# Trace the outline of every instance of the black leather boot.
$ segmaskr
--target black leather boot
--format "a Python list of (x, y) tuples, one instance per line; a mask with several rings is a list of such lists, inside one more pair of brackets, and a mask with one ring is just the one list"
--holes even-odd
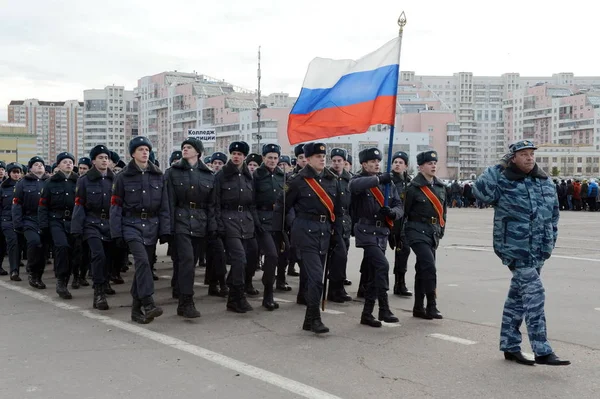
[(65, 299), (72, 299), (72, 296), (67, 287), (67, 281), (61, 278), (60, 278), (58, 279), (57, 280), (56, 287), (56, 291), (60, 298)]
[(80, 288), (80, 284), (79, 277), (78, 275), (74, 275), (73, 278), (71, 285), (71, 288), (74, 289), (78, 289)]
[(162, 315), (164, 313), (163, 312), (162, 308), (156, 306), (155, 304), (152, 296), (148, 296), (146, 297), (141, 299), (144, 314), (146, 318), (151, 318), (153, 319)]
[(274, 301), (273, 294), (273, 287), (271, 286), (265, 286), (264, 291), (264, 295), (262, 303), (262, 306), (268, 310), (271, 311), (275, 310), (279, 308), (279, 304), (278, 303)]
[(429, 315), (431, 319), (443, 319), (442, 315), (439, 311), (436, 306), (436, 296), (435, 292), (432, 292), (427, 294), (427, 304), (426, 311), (427, 315)]
[(229, 293), (229, 289), (226, 283), (225, 276), (219, 278), (219, 282), (220, 290), (221, 295), (220, 296), (224, 298), (228, 297)]
[(394, 289), (393, 291), (394, 295), (402, 296), (406, 296), (408, 297), (412, 296), (412, 292), (408, 290), (408, 289), (405, 282), (405, 275), (406, 274), (402, 273), (400, 274), (396, 274), (395, 276), (395, 280)]
[(414, 300), (415, 298), (413, 309), (413, 317), (427, 319), (432, 319), (431, 315), (428, 315), (424, 307), (424, 303), (425, 295), (420, 289), (417, 282), (415, 282), (415, 291)]
[(244, 289), (240, 288), (240, 294), (238, 302), (241, 308), (245, 310), (246, 312), (254, 310), (247, 300), (246, 295), (246, 291), (245, 293)]
[(375, 306), (375, 301), (371, 299), (366, 299), (364, 305), (363, 310), (361, 316), (360, 324), (367, 325), (373, 327), (381, 327), (382, 323), (374, 318), (372, 314)]
[(79, 280), (80, 286), (85, 287), (90, 286), (90, 284), (87, 280), (85, 276), (85, 274), (81, 275), (80, 274)]
[(124, 284), (124, 281), (119, 272), (111, 276), (110, 279), (111, 280), (113, 284), (119, 285), (120, 284)]
[(113, 289), (112, 288), (109, 281), (105, 281), (104, 286), (104, 291), (106, 295), (115, 295), (116, 293), (117, 292)]
[(36, 280), (37, 288), (40, 289), (46, 289), (46, 285), (45, 284), (41, 279), (41, 275), (37, 275), (39, 276), (36, 276)]
[(246, 276), (245, 289), (245, 293), (250, 297), (255, 297), (261, 294), (260, 293), (257, 289), (256, 290), (253, 286), (252, 280), (252, 276)]
[(322, 323), (319, 306), (317, 305), (318, 306), (310, 307), (311, 311), (311, 331), (314, 333), (318, 334), (327, 333), (331, 330)]
[(103, 310), (108, 310), (109, 306), (107, 302), (106, 296), (104, 292), (103, 287), (102, 285), (95, 285), (94, 287), (93, 306), (94, 309)]
[(147, 317), (142, 311), (142, 302), (137, 298), (133, 298), (131, 316), (132, 321), (136, 322), (140, 324), (147, 324), (153, 321), (153, 318)]
[(244, 288), (238, 287), (230, 287), (226, 307), (228, 311), (232, 311), (238, 313), (246, 313), (246, 310), (241, 306), (240, 302), (240, 298), (241, 292), (237, 291)]
[(304, 322), (303, 323), (302, 329), (306, 331), (311, 331), (312, 319), (312, 314), (308, 307), (306, 309)]
[(179, 303), (177, 309), (177, 315), (188, 319), (201, 317), (200, 313), (195, 307), (192, 295), (185, 295), (181, 294), (179, 299)]
[(220, 290), (217, 282), (211, 282), (209, 283), (208, 294), (210, 296), (221, 296), (221, 292)]
[(391, 311), (389, 307), (388, 296), (386, 290), (381, 290), (378, 296), (379, 310), (378, 319), (387, 323), (396, 323), (400, 321)]

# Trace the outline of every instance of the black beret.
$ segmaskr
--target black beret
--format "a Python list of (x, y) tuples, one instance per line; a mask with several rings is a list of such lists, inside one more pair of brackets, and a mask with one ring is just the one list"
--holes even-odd
[(0, 161), (0, 168), (6, 169), (6, 163), (4, 161)]
[(431, 161), (438, 161), (438, 156), (436, 151), (432, 150), (428, 151), (426, 151), (422, 152), (417, 155), (417, 163), (419, 166)]
[(347, 162), (352, 165), (353, 163), (353, 159), (351, 155), (348, 155), (347, 158)]
[(78, 165), (84, 164), (90, 168), (92, 167), (92, 162), (90, 158), (86, 157), (81, 157), (78, 161)]
[(346, 159), (347, 161), (347, 151), (341, 148), (335, 148), (331, 150), (331, 158), (333, 158), (335, 156), (339, 156), (343, 158), (345, 162)]
[(171, 164), (175, 161), (183, 159), (182, 158), (182, 151), (176, 150), (177, 151), (173, 151), (169, 159), (169, 164)]
[[(132, 138), (132, 139), (129, 144), (129, 154), (132, 155), (139, 146), (147, 146), (150, 151), (152, 150), (152, 144), (148, 138), (143, 136), (139, 136)], [(114, 161), (115, 163), (118, 161)]]
[(71, 153), (67, 152), (62, 152), (57, 155), (57, 157), (56, 164), (60, 163), (62, 160), (67, 159), (71, 159), (73, 163), (75, 162), (75, 158)]
[(286, 155), (282, 155), (279, 160), (279, 163), (286, 163), (291, 166), (292, 166), (291, 164), (290, 157)]
[(372, 148), (365, 149), (359, 152), (359, 163), (363, 164), (361, 163), (367, 162), (371, 160), (382, 160), (382, 155), (381, 151), (377, 148), (374, 147)]
[(298, 144), (294, 149), (294, 153), (296, 157), (297, 157), (302, 154), (304, 154), (304, 144)]
[(183, 141), (181, 145), (181, 149), (183, 150), (183, 146), (187, 144), (192, 146), (196, 151), (199, 155), (203, 153), (204, 149), (201, 140), (194, 138), (189, 138), (184, 141)]
[(232, 142), (229, 147), (229, 151), (230, 155), (233, 151), (237, 151), (243, 153), (245, 157), (246, 156), (248, 155), (250, 149), (248, 144), (246, 142), (242, 141), (235, 141), (237, 142)]
[(265, 156), (266, 156), (267, 153), (272, 153), (270, 152), (277, 153), (279, 156), (281, 152), (281, 149), (279, 145), (275, 144), (265, 144), (262, 149), (262, 155)]
[(23, 170), (23, 166), (19, 163), (15, 162), (12, 162), (5, 166), (6, 171), (9, 173), (13, 170), (16, 169), (20, 169), (21, 171)]
[(400, 158), (403, 159), (406, 165), (408, 165), (409, 159), (407, 152), (399, 151), (395, 153), (394, 152), (392, 159), (392, 161), (393, 163), (396, 158)]
[(248, 164), (251, 162), (255, 162), (259, 165), (263, 164), (262, 163), (262, 156), (258, 154), (252, 153), (248, 155), (246, 159), (246, 163)]
[(120, 159), (115, 166), (120, 168), (124, 168), (126, 165), (124, 161)]
[[(110, 151), (110, 155), (109, 156), (111, 161), (115, 164), (120, 160), (120, 158), (119, 154), (113, 151)], [(135, 152), (135, 149), (134, 150)]]
[(91, 149), (90, 154), (90, 159), (94, 161), (96, 157), (101, 154), (106, 154), (110, 159), (112, 155), (112, 153), (106, 146), (102, 145), (97, 145)]
[(307, 157), (318, 154), (326, 154), (326, 144), (324, 143), (320, 143), (313, 142), (309, 143), (304, 144), (304, 155)]
[(227, 160), (227, 155), (221, 152), (216, 152), (212, 154), (211, 158), (211, 162), (212, 164), (215, 160), (219, 160), (226, 164)]

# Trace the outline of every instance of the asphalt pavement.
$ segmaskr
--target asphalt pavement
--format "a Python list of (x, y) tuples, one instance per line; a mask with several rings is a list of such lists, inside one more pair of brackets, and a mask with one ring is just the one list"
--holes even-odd
[[(158, 275), (163, 276), (156, 284), (155, 300), (166, 312), (149, 325), (131, 323), (129, 285), (133, 271), (123, 274), (127, 284), (114, 286), (118, 295), (109, 297), (110, 310), (103, 312), (92, 310), (92, 287), (71, 290), (75, 299), (65, 302), (55, 294), (51, 265), (43, 278), (49, 289), (40, 291), (30, 288), (25, 281), (16, 284), (3, 277), (0, 282), (0, 398), (209, 398), (361, 398), (372, 396), (379, 398), (517, 398), (534, 397), (561, 398), (600, 398), (600, 255), (600, 213), (562, 212), (556, 250), (541, 272), (546, 289), (546, 312), (550, 342), (558, 355), (574, 362), (570, 367), (522, 366), (504, 360), (498, 346), (500, 320), (511, 275), (492, 251), (491, 230), (492, 209), (450, 209), (446, 232), (438, 251), (438, 306), (445, 318), (434, 322), (411, 317), (412, 299), (390, 296), (390, 304), (401, 322), (376, 329), (359, 324), (362, 303), (358, 300), (344, 304), (330, 304), (322, 319), (332, 332), (320, 337), (301, 329), (305, 307), (295, 304), (298, 277), (287, 277), (293, 292), (276, 294), (282, 307), (271, 313), (260, 307), (260, 299), (250, 299), (255, 311), (241, 315), (225, 311), (225, 299), (209, 297), (203, 282), (204, 269), (197, 268), (196, 305), (203, 317), (187, 321), (176, 315), (176, 300), (171, 299), (169, 281), (171, 265), (164, 246), (159, 247)], [(351, 248), (347, 276), (355, 283), (347, 289), (354, 298), (356, 293), (362, 250)], [(524, 328), (523, 351), (531, 353)], [(259, 271), (255, 277), (255, 287), (262, 291)], [(409, 271), (416, 259), (410, 255)], [(393, 261), (392, 252), (387, 250), (388, 260)]]

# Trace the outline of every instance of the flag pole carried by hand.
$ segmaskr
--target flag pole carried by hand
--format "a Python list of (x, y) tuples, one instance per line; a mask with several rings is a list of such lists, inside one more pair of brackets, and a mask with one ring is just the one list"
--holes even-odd
[[(388, 147), (388, 152), (386, 172), (389, 174), (391, 171), (391, 167), (393, 152), (393, 142), (395, 126), (396, 100), (393, 107), (394, 111), (394, 122), (390, 126), (390, 131)], [(404, 26), (406, 25), (407, 21), (405, 13), (403, 11), (398, 19), (399, 30), (399, 34), (398, 47), (399, 45), (398, 54), (399, 58), (400, 58), (403, 33)], [(384, 202), (384, 206), (388, 206), (390, 187), (391, 183), (385, 184)], [(398, 59), (398, 76), (400, 72), (400, 60)], [(396, 80), (396, 90), (398, 85), (398, 80)]]

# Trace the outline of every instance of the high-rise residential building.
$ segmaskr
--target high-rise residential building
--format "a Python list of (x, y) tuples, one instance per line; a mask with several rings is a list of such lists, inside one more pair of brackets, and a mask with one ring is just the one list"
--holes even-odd
[(478, 174), (487, 166), (497, 161), (507, 150), (510, 139), (507, 134), (506, 129), (505, 100), (509, 99), (513, 92), (543, 83), (584, 87), (594, 91), (600, 89), (600, 77), (577, 77), (572, 73), (561, 73), (555, 74), (550, 77), (524, 77), (517, 73), (507, 73), (500, 76), (475, 76), (470, 72), (464, 72), (456, 73), (451, 76), (419, 76), (411, 71), (401, 72), (401, 81), (420, 82), (456, 115), (460, 128), (459, 145), (459, 177), (468, 178), (473, 174)]
[(29, 99), (22, 101), (11, 101), (8, 107), (8, 122), (23, 124), (27, 127), (27, 132), (36, 135), (37, 145), (37, 153), (45, 159), (54, 162), (57, 154), (63, 151), (68, 151), (77, 156), (82, 156), (84, 152), (83, 147), (83, 103), (75, 100), (63, 101), (40, 101), (36, 99)]
[(27, 132), (27, 126), (24, 124), (10, 123), (0, 122), (0, 161), (3, 161), (7, 163), (15, 161), (26, 165), (31, 158), (37, 155), (37, 141), (35, 135)]
[(128, 158), (128, 143), (132, 136), (138, 136), (138, 103), (133, 91), (125, 90), (123, 86), (108, 86), (103, 89), (92, 89), (84, 91), (84, 151), (86, 155), (95, 146), (101, 144), (116, 152), (124, 159)]
[(224, 81), (195, 73), (185, 73), (174, 71), (141, 78), (134, 92), (139, 101), (139, 134), (149, 137), (156, 149), (156, 156), (161, 164), (165, 166), (172, 151), (179, 148), (182, 141), (189, 136), (187, 131), (202, 132), (205, 154), (211, 154), (215, 151), (226, 151), (230, 141), (245, 140), (251, 145), (252, 151), (258, 151), (259, 132), (261, 143), (278, 142), (280, 137), (285, 134), (287, 127), (287, 117), (294, 100), (285, 93), (275, 93), (261, 98), (261, 118), (259, 126), (257, 113), (258, 105), (257, 95), (252, 91), (237, 87)]

